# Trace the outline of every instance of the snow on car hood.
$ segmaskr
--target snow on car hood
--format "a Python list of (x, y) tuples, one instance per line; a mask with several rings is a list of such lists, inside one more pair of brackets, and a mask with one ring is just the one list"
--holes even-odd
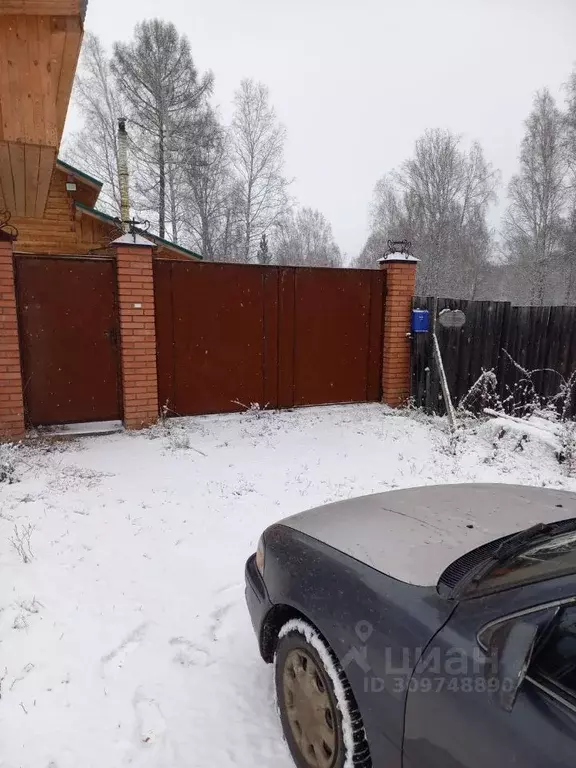
[(375, 494), (326, 505), (285, 518), (280, 523), (317, 539), (399, 580), (420, 586), (434, 586), (447, 566), (467, 552), (502, 536), (519, 531), (540, 522), (548, 522), (576, 517), (576, 493), (507, 484), (460, 484), (421, 487)]

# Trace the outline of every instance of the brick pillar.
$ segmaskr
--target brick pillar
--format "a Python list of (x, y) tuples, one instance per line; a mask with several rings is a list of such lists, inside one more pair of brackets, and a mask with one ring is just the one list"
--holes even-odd
[(140, 236), (126, 234), (114, 241), (111, 245), (116, 248), (119, 307), (121, 335), (121, 356), (124, 424), (127, 429), (136, 429), (149, 426), (158, 419), (158, 403), (154, 301), (154, 290), (152, 266), (152, 247), (149, 241)]
[(386, 296), (384, 322), (383, 349), (382, 401), (389, 406), (398, 407), (406, 404), (410, 398), (411, 360), (411, 344), (410, 340), (412, 300), (414, 295), (418, 259), (410, 255), (402, 253), (393, 253), (379, 260), (380, 267), (386, 271)]
[(0, 439), (13, 439), (23, 437), (25, 432), (21, 367), (14, 276), (13, 251), (13, 239), (0, 230)]

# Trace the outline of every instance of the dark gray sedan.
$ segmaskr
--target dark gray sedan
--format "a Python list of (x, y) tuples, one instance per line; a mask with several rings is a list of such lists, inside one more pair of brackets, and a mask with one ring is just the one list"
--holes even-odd
[(416, 488), (373, 495), (321, 507), (287, 518), (268, 528), (246, 566), (246, 597), (263, 660), (275, 663), (275, 685), (283, 730), (295, 763), (302, 768), (484, 768), (488, 766), (555, 767), (576, 765), (576, 493), (519, 486), (476, 484)]

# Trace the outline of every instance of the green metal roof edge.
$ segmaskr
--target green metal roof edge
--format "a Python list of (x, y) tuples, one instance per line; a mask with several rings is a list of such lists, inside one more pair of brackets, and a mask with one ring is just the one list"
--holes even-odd
[(88, 206), (84, 204), (79, 201), (75, 201), (74, 205), (82, 210), (94, 215), (102, 219), (107, 222), (115, 225), (121, 230), (121, 223), (119, 219), (103, 212), (93, 207)]
[(160, 236), (147, 232), (142, 234), (147, 235), (156, 241), (167, 247), (171, 248), (175, 250), (180, 251), (197, 259), (203, 260), (203, 256), (191, 250), (185, 248), (172, 242), (160, 237)]
[(93, 184), (97, 186), (101, 189), (103, 185), (103, 182), (78, 169), (66, 162), (59, 158), (57, 158), (56, 163), (73, 174), (85, 179)]
[[(158, 243), (191, 256), (199, 260), (203, 260), (203, 256), (183, 247), (151, 233), (143, 232), (142, 234), (151, 238)], [(75, 206), (102, 219), (107, 222), (115, 225), (120, 228), (120, 220), (94, 208), (86, 205), (76, 200)]]

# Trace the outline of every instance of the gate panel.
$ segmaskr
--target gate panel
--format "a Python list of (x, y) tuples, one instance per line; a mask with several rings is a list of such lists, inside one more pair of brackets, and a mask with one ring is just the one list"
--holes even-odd
[(275, 335), (277, 290), (275, 286), (276, 270), (246, 265), (216, 264), (200, 264), (176, 261), (157, 261), (154, 266), (156, 300), (159, 388), (159, 402), (177, 414), (188, 415), (240, 410), (254, 402), (276, 406), (274, 377), (265, 377), (265, 366), (277, 367), (273, 355), (276, 349)]
[(18, 309), (26, 419), (33, 425), (39, 425), (120, 419), (122, 415), (119, 370), (119, 335), (117, 313), (115, 264), (113, 260), (82, 258), (52, 258), (20, 256), (15, 259)]
[(383, 273), (364, 270), (343, 269), (295, 268), (294, 303), (294, 405), (306, 405), (365, 401), (379, 398), (382, 350), (382, 297)]
[(376, 271), (183, 262), (168, 260), (154, 263), (159, 402), (174, 414), (189, 415), (240, 410), (254, 402), (274, 408), (331, 403), (379, 400), (381, 388), (383, 292), (385, 274)]

